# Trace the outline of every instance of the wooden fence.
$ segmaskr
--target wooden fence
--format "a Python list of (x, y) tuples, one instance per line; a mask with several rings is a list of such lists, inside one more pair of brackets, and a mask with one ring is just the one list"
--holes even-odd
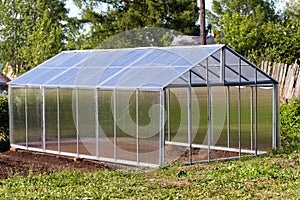
[(282, 103), (286, 103), (290, 100), (294, 98), (299, 98), (300, 96), (300, 68), (298, 64), (289, 65), (281, 63), (273, 63), (266, 61), (262, 61), (261, 65), (261, 69), (271, 76), (276, 80), (279, 82), (279, 94), (280, 102)]

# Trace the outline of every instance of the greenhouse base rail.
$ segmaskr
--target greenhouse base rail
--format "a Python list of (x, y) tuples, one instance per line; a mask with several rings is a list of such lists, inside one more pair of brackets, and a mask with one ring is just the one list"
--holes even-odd
[[(194, 148), (198, 148), (207, 149), (209, 148), (213, 150), (227, 151), (230, 152), (240, 152), (240, 149), (236, 148), (230, 148), (226, 147), (216, 146), (210, 145), (212, 146), (206, 145), (196, 144), (192, 144), (193, 149)], [(166, 141), (165, 144), (179, 146), (185, 147), (189, 147), (189, 144), (185, 143), (175, 142)], [(241, 149), (241, 153), (254, 154), (255, 154), (255, 150)], [(264, 154), (268, 152), (266, 151), (259, 151), (256, 153), (260, 154)]]

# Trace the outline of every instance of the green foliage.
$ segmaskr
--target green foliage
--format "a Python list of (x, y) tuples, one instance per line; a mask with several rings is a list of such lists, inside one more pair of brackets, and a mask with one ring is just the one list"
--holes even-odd
[(9, 146), (9, 119), (8, 102), (8, 97), (5, 95), (1, 95), (0, 93), (0, 152), (8, 150)]
[(300, 151), (300, 100), (296, 99), (293, 100), (293, 101), (288, 104), (281, 105), (280, 110), (281, 133), (281, 138), (282, 142), (281, 143), (282, 147), (285, 152)]
[[(185, 34), (192, 35), (199, 34), (199, 28), (196, 24), (198, 17), (198, 12), (197, 1), (183, 0), (179, 1), (175, 0), (168, 1), (164, 0), (160, 0), (156, 1), (152, 0), (136, 0), (119, 2), (121, 1), (109, 1), (109, 2), (101, 0), (95, 1), (91, 0), (83, 1), (76, 1), (83, 11), (82, 19), (91, 25), (91, 29), (87, 39), (91, 48), (95, 48), (104, 40), (110, 36), (112, 36), (122, 32), (145, 27), (158, 27), (170, 29), (181, 32)], [(107, 10), (106, 11), (102, 3), (106, 3)]]
[(215, 28), (219, 30), (214, 33), (222, 32), (223, 35), (219, 34), (216, 34), (218, 41), (229, 45), (243, 55), (247, 57), (254, 63), (259, 64), (261, 60), (267, 60), (275, 62), (294, 63), (299, 57), (300, 48), (298, 44), (300, 40), (300, 32), (299, 3), (290, 4), (287, 8), (284, 13), (276, 13), (275, 8), (275, 1), (271, 0), (258, 0), (244, 1), (232, 0), (228, 1), (224, 0), (219, 1), (213, 0), (213, 8), (214, 14), (210, 13), (209, 16), (211, 22), (215, 24)]
[(9, 126), (9, 114), (8, 101), (8, 97), (5, 95), (0, 95), (0, 132), (2, 132), (8, 134)]
[(0, 38), (1, 36), (0, 45), (1, 52), (0, 56), (4, 67), (11, 66), (13, 69), (15, 74), (20, 74), (32, 68), (61, 51), (63, 44), (64, 36), (63, 29), (66, 19), (67, 9), (66, 11), (64, 1), (58, 0), (47, 1), (45, 0), (18, 0), (14, 1), (0, 1)]

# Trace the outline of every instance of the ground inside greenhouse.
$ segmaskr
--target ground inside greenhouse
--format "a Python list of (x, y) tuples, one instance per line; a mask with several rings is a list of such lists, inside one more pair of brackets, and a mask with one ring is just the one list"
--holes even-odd
[[(74, 161), (74, 158), (64, 156), (45, 153), (35, 152), (24, 150), (19, 149), (16, 151), (8, 151), (0, 153), (0, 180), (8, 178), (12, 176), (28, 176), (30, 173), (35, 175), (43, 173), (49, 174), (56, 171), (67, 170), (74, 170), (82, 172), (89, 171), (101, 170), (105, 169), (110, 170), (120, 169), (130, 167), (123, 165), (97, 161), (85, 159), (79, 160)], [(224, 158), (237, 155), (237, 153), (228, 152), (220, 151), (212, 151), (211, 155), (213, 159), (222, 157)], [(187, 150), (183, 155), (178, 158), (175, 162), (188, 162), (188, 156), (189, 154)], [(193, 155), (198, 153), (197, 149), (196, 151), (193, 151)], [(171, 150), (174, 152), (174, 149)]]

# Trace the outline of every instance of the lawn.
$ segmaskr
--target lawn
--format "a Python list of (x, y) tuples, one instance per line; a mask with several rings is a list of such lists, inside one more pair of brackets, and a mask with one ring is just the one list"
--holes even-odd
[(35, 176), (22, 177), (14, 176), (8, 179), (0, 181), (0, 199), (111, 199), (119, 198), (124, 199), (179, 199), (235, 199), (239, 198), (256, 199), (300, 199), (300, 154), (295, 152), (291, 154), (271, 154), (261, 157), (242, 159), (237, 161), (223, 162), (214, 162), (206, 164), (188, 166), (176, 165), (172, 165), (161, 168), (154, 169), (146, 168), (129, 168), (121, 170), (107, 171), (109, 170), (100, 170), (96, 172), (88, 172), (82, 173), (75, 171), (63, 171), (54, 173), (49, 175), (43, 174)]

